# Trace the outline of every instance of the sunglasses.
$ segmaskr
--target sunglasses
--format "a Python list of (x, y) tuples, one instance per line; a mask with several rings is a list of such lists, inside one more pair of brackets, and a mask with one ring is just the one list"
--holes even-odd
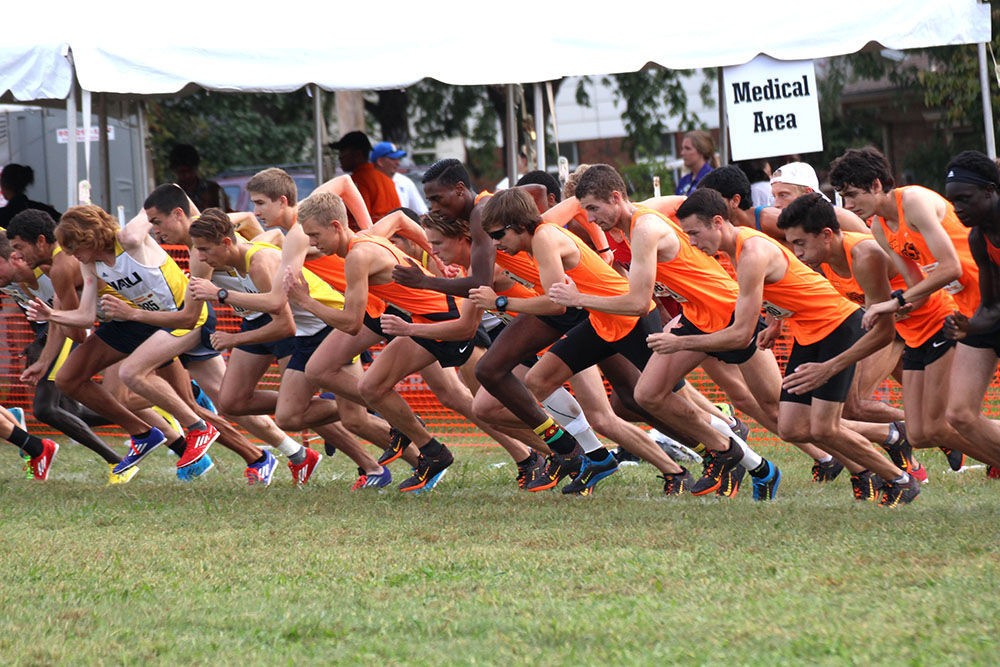
[(491, 239), (499, 241), (505, 236), (507, 230), (511, 228), (511, 225), (507, 225), (499, 229), (488, 232), (486, 232)]

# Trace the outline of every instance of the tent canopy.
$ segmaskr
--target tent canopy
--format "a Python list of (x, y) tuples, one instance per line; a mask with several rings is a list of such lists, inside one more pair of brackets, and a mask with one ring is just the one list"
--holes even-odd
[[(43, 13), (38, 5), (19, 4), (9, 25), (19, 28), (0, 45), (0, 95), (5, 102), (67, 98), (74, 75), (85, 91), (134, 95), (170, 95), (193, 85), (212, 90), (240, 92), (288, 92), (313, 83), (327, 90), (401, 88), (428, 76), (453, 85), (536, 82), (568, 76), (636, 71), (651, 62), (676, 70), (742, 64), (763, 53), (782, 60), (812, 59), (855, 52), (874, 42), (895, 50), (990, 40), (990, 5), (973, 0), (923, 2), (884, 0), (874, 12), (870, 0), (843, 0), (835, 6), (809, 0), (766, 12), (753, 2), (727, 5), (724, 18), (705, 11), (676, 19), (640, 0), (620, 0), (602, 9), (579, 11), (564, 4), (517, 0), (479, 12), (459, 9), (453, 3), (384, 1), (374, 8), (364, 3), (334, 3), (315, 16), (307, 16), (304, 4), (298, 16), (278, 16), (300, 8), (253, 2), (196, 3), (182, 0), (151, 12), (137, 12), (134, 3), (95, 0), (65, 13)], [(645, 34), (635, 27), (650, 25)], [(196, 20), (197, 26), (178, 22)]]

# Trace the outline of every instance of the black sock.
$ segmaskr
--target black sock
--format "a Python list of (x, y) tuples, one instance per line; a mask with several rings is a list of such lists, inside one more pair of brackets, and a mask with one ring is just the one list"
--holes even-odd
[(150, 437), (151, 433), (151, 429), (137, 434), (131, 434), (131, 437), (136, 440), (142, 440)]
[(254, 461), (253, 464), (260, 464), (266, 461), (267, 457), (266, 458), (266, 454), (262, 454), (259, 458)]
[(520, 461), (516, 461), (517, 467), (525, 467), (532, 463), (535, 459), (535, 453), (531, 452), (526, 458)]
[(329, 457), (333, 456), (337, 452), (335, 445), (328, 442), (324, 441), (324, 448), (325, 454)]
[(426, 457), (434, 457), (439, 455), (443, 449), (443, 445), (433, 437), (429, 442), (419, 448), (420, 454)]
[(551, 440), (546, 441), (552, 451), (563, 456), (571, 454), (577, 448), (578, 444), (577, 440), (565, 430), (560, 429), (559, 434)]
[(763, 459), (761, 464), (756, 468), (748, 472), (753, 477), (758, 478), (762, 478), (767, 476), (770, 471), (770, 467), (767, 460)]
[(35, 458), (43, 453), (43, 445), (40, 439), (29, 434), (15, 425), (10, 436), (8, 437), (8, 441), (18, 447), (31, 457)]
[(604, 461), (609, 454), (608, 449), (601, 447), (597, 449), (586, 453), (586, 455), (590, 460), (595, 462)]
[(168, 448), (173, 452), (179, 456), (183, 456), (186, 448), (186, 441), (184, 437), (180, 437), (168, 445)]

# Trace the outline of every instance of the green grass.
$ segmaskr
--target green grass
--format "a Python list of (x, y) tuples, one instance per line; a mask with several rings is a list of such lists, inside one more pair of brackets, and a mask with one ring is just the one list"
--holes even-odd
[(435, 492), (422, 496), (348, 490), (355, 473), (342, 454), (323, 463), (308, 489), (293, 489), (283, 465), (267, 491), (243, 486), (242, 462), (216, 446), (217, 469), (205, 480), (183, 486), (174, 479), (170, 456), (156, 452), (130, 486), (105, 488), (106, 469), (79, 446), (64, 446), (45, 485), (21, 479), (15, 455), (8, 450), (0, 479), (0, 601), (0, 660), (5, 664), (604, 664), (995, 664), (1000, 654), (996, 593), (1000, 569), (1000, 486), (979, 471), (950, 474), (939, 451), (923, 454), (932, 479), (915, 504), (895, 511), (854, 503), (846, 477), (822, 488), (808, 481), (808, 461), (783, 445), (760, 448), (786, 471), (777, 502), (753, 504), (748, 485), (735, 500), (663, 497), (650, 466), (625, 468), (601, 484), (592, 499), (516, 491), (512, 466), (498, 449), (456, 448), (457, 461)]

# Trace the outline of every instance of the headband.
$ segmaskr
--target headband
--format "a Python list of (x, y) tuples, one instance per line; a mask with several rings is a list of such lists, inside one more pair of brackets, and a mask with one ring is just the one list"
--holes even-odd
[(1000, 188), (1000, 184), (994, 181), (989, 180), (974, 172), (960, 167), (952, 167), (948, 172), (945, 183), (950, 183), (955, 182), (972, 184), (984, 187), (992, 186), (995, 188)]

